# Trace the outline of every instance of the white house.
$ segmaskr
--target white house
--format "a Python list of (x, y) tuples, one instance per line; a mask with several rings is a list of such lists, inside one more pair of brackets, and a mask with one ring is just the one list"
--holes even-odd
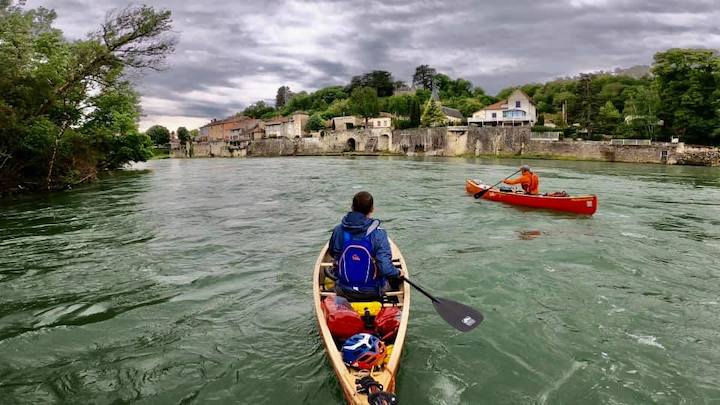
[(537, 113), (536, 108), (530, 97), (521, 90), (516, 89), (508, 98), (488, 106), (474, 113), (472, 117), (468, 118), (468, 124), (480, 126), (531, 126), (535, 124), (537, 120)]

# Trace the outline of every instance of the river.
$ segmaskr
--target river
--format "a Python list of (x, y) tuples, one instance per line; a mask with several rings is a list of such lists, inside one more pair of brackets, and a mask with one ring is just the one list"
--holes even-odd
[(457, 333), (435, 313), (430, 302), (415, 293), (398, 385), (398, 397), (406, 404), (720, 404), (720, 169), (588, 162), (528, 161), (541, 177), (541, 189), (598, 194), (599, 210), (592, 218), (526, 209), (471, 198), (464, 193), (464, 179), (479, 178), (490, 184), (514, 171), (520, 162), (512, 159), (308, 158), (159, 160), (107, 176), (96, 184), (57, 194), (15, 197), (0, 202), (0, 404), (118, 404), (326, 404), (343, 402), (340, 390), (321, 346), (312, 309), (310, 273), (318, 252), (357, 191), (367, 189), (375, 195), (376, 215), (402, 250), (415, 280), (435, 293), (470, 305), (485, 313), (486, 320), (471, 333)]

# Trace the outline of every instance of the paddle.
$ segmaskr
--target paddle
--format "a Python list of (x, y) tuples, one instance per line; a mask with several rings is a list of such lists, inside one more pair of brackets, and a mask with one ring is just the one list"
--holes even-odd
[(523, 169), (518, 169), (518, 170), (492, 186), (479, 192), (474, 194), (474, 198), (477, 199), (481, 198), (487, 191), (495, 187), (500, 184), (504, 181), (513, 176), (522, 170)]
[(458, 330), (463, 332), (467, 332), (478, 326), (484, 318), (481, 313), (470, 307), (452, 300), (434, 297), (419, 286), (403, 276), (400, 276), (400, 279), (406, 282), (430, 299), (432, 300), (435, 309), (442, 318), (449, 324)]

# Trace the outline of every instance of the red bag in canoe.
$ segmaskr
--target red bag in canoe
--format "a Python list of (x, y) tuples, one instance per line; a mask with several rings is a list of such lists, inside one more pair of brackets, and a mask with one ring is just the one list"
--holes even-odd
[(392, 340), (396, 337), (399, 329), (401, 316), (401, 311), (399, 307), (392, 306), (390, 307), (383, 307), (376, 316), (374, 321), (376, 334), (377, 333), (383, 341)]
[(328, 296), (323, 299), (322, 308), (326, 318), (328, 327), (334, 338), (344, 340), (356, 334), (363, 332), (365, 326), (363, 321), (359, 314), (354, 310), (346, 299), (342, 297), (336, 297)]

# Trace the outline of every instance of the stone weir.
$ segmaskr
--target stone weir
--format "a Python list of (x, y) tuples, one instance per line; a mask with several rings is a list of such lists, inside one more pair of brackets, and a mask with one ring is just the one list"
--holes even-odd
[(720, 153), (719, 148), (686, 146), (682, 143), (658, 143), (635, 145), (625, 145), (602, 141), (586, 141), (558, 140), (552, 137), (533, 136), (529, 127), (457, 127), (422, 128), (377, 132), (370, 130), (321, 131), (313, 136), (292, 139), (286, 138), (274, 138), (240, 142), (235, 144), (220, 141), (216, 142), (197, 143), (186, 146), (174, 145), (171, 151), (171, 157), (253, 157), (336, 155), (347, 153), (447, 156), (492, 156), (611, 161), (621, 162), (720, 166)]

